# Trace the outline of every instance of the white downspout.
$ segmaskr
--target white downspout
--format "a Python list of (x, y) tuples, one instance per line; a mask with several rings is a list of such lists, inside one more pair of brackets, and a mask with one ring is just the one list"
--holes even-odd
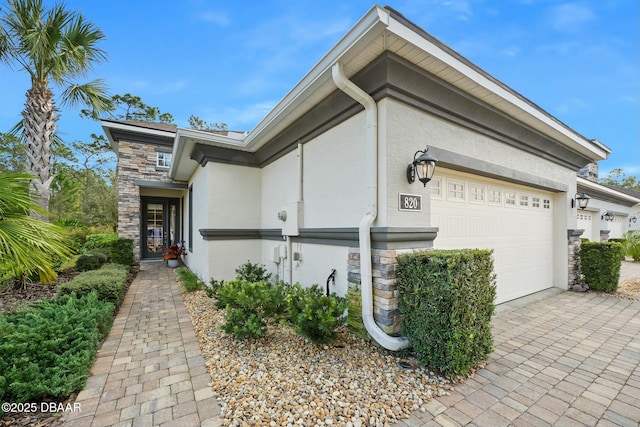
[[(298, 167), (298, 193), (297, 202), (303, 202), (303, 147), (302, 143), (298, 143), (297, 147)], [(288, 283), (293, 286), (293, 254), (292, 241), (290, 236), (287, 236), (287, 257), (288, 279)]]
[(362, 317), (365, 328), (371, 337), (379, 344), (386, 349), (396, 351), (407, 347), (409, 343), (407, 337), (392, 337), (386, 334), (376, 323), (373, 316), (373, 290), (370, 229), (377, 215), (378, 144), (378, 133), (377, 129), (378, 117), (377, 105), (374, 99), (344, 76), (342, 63), (336, 62), (332, 67), (332, 74), (333, 80), (337, 87), (365, 107), (366, 119), (365, 148), (365, 170), (366, 175), (365, 194), (367, 209), (359, 224), (360, 265), (362, 307)]

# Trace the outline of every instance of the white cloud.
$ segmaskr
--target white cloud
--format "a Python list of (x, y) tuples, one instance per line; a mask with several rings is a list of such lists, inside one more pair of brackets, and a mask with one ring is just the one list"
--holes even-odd
[(571, 31), (580, 28), (584, 24), (588, 23), (594, 20), (596, 16), (590, 8), (582, 4), (570, 3), (566, 3), (555, 7), (550, 10), (550, 22), (553, 28), (562, 31)]
[(468, 1), (464, 0), (446, 0), (442, 2), (442, 5), (451, 10), (455, 14), (458, 19), (462, 20), (466, 20), (470, 19), (473, 15), (472, 11), (471, 6)]
[(138, 90), (157, 95), (163, 95), (175, 93), (178, 93), (188, 87), (188, 82), (182, 78), (177, 80), (162, 81), (140, 80), (128, 80), (121, 85), (126, 87), (125, 92), (134, 92)]
[(590, 103), (580, 98), (573, 98), (566, 100), (555, 108), (557, 113), (566, 114), (572, 114), (578, 111), (582, 111), (586, 110), (590, 108)]
[(199, 14), (199, 18), (203, 21), (213, 24), (220, 27), (227, 27), (230, 23), (230, 19), (226, 13), (218, 10), (214, 11), (206, 11)]

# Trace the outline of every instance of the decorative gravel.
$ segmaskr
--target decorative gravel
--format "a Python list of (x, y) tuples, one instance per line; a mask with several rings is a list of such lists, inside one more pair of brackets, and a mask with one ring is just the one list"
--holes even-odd
[[(292, 328), (283, 324), (269, 326), (266, 336), (256, 340), (240, 340), (221, 331), (220, 326), (224, 321), (224, 311), (214, 308), (214, 300), (207, 297), (203, 290), (183, 294), (207, 367), (212, 379), (211, 386), (221, 406), (225, 425), (240, 426), (385, 426), (407, 417), (413, 411), (426, 411), (423, 407), (433, 396), (447, 395), (453, 388), (450, 381), (420, 367), (415, 367), (415, 363), (371, 344), (343, 330), (332, 345), (316, 345), (296, 334)], [(409, 362), (411, 369), (404, 369), (399, 362)]]

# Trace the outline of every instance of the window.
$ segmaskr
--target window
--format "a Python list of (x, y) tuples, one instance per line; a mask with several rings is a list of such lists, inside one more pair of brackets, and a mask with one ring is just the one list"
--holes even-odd
[(516, 202), (517, 196), (516, 198), (516, 193), (511, 191), (505, 191), (505, 206), (510, 207), (516, 207)]
[(171, 164), (171, 160), (172, 154), (167, 152), (157, 152), (156, 166), (159, 168), (170, 168)]
[(465, 201), (464, 188), (464, 183), (449, 180), (448, 185), (448, 192), (447, 196), (448, 200)]
[(521, 208), (525, 208), (529, 206), (529, 195), (523, 194), (521, 194), (519, 204)]
[(481, 185), (474, 184), (470, 184), (469, 189), (469, 196), (470, 202), (479, 203), (484, 203), (485, 199), (485, 187)]
[(550, 209), (550, 200), (548, 199), (543, 199), (543, 208), (546, 209)]
[(497, 205), (501, 205), (502, 203), (502, 193), (500, 189), (496, 188), (489, 187), (488, 194), (488, 200), (489, 204)]
[(540, 208), (540, 197), (538, 197), (534, 196), (533, 198), (532, 196), (532, 207), (535, 208)]
[(441, 179), (439, 178), (433, 178), (430, 182), (431, 189), (431, 193), (432, 197), (439, 198), (443, 197), (442, 196)]

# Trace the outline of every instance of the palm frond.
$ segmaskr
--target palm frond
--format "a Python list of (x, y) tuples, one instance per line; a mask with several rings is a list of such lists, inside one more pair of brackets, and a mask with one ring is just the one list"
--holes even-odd
[(56, 275), (52, 267), (52, 261), (55, 256), (64, 259), (70, 257), (73, 253), (69, 247), (69, 241), (65, 231), (61, 228), (32, 216), (32, 212), (44, 213), (30, 198), (28, 183), (32, 176), (24, 174), (0, 174), (0, 259), (11, 267), (14, 274), (17, 278), (36, 273), (44, 283), (54, 280)]
[(61, 98), (63, 105), (68, 105), (72, 106), (81, 105), (87, 105), (91, 110), (91, 117), (96, 118), (103, 112), (110, 111), (112, 107), (111, 101), (107, 94), (107, 88), (103, 80), (99, 79), (83, 84), (69, 84), (64, 91)]

